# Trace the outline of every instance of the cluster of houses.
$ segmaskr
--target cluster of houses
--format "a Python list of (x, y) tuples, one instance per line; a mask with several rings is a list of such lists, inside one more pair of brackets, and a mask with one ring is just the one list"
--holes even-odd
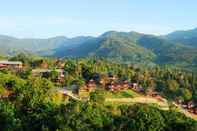
[(181, 107), (185, 109), (189, 112), (192, 113), (197, 114), (197, 105), (192, 101), (184, 102), (180, 100), (176, 100), (176, 103), (181, 106)]
[(95, 79), (90, 79), (86, 84), (79, 89), (79, 92), (89, 91), (90, 92), (95, 90), (98, 85), (99, 87), (104, 89), (108, 91), (115, 92), (121, 91), (124, 90), (131, 89), (139, 93), (144, 93), (144, 90), (139, 84), (130, 82), (127, 80), (120, 80), (116, 77), (115, 76), (111, 77), (107, 76), (109, 77), (102, 78), (98, 81), (94, 80)]
[[(24, 68), (23, 67), (23, 63), (20, 61), (15, 61), (1, 60), (0, 63), (0, 69), (12, 69), (16, 70)], [(34, 69), (32, 70), (32, 74), (35, 76), (40, 76), (47, 77), (53, 70), (47, 69), (48, 68), (45, 68), (41, 69)], [(57, 82), (62, 82), (64, 78), (64, 70), (60, 68), (61, 69), (56, 69), (53, 71), (56, 71), (58, 73)]]
[[(86, 84), (79, 88), (79, 89), (77, 92), (78, 95), (80, 92), (90, 92), (95, 91), (95, 89), (99, 86), (107, 91), (116, 92), (124, 90), (131, 89), (139, 93), (144, 93), (144, 90), (139, 84), (130, 82), (126, 80), (119, 80), (116, 76), (110, 75), (106, 76), (108, 77), (102, 77), (102, 75), (99, 81), (98, 81), (94, 79), (90, 79)], [(60, 62), (56, 64), (62, 67), (62, 68), (53, 70), (47, 69), (33, 69), (32, 72), (33, 76), (42, 76), (44, 77), (49, 75), (52, 71), (56, 71), (58, 73), (57, 78), (57, 82), (61, 82), (64, 81), (65, 73), (64, 75), (64, 70), (62, 69), (64, 67), (61, 62)], [(23, 67), (23, 63), (20, 61), (13, 61), (4, 60), (0, 61), (0, 69), (22, 69)], [(197, 105), (193, 104), (195, 103), (191, 101), (187, 102), (177, 101), (175, 102), (183, 108), (187, 110), (191, 113), (197, 114)], [(152, 92), (151, 96), (156, 98), (162, 101), (164, 99), (157, 93)], [(9, 89), (4, 93), (4, 96), (7, 97), (11, 95), (12, 93), (13, 92)], [(75, 87), (76, 86), (73, 86), (73, 90)], [(7, 87), (9, 88), (9, 86)]]

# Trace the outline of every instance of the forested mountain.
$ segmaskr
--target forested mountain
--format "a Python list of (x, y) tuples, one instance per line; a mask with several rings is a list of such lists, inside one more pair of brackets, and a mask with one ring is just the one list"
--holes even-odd
[(21, 52), (38, 53), (38, 52), (50, 50), (56, 48), (66, 41), (67, 39), (67, 38), (62, 36), (58, 37), (51, 38), (47, 39), (30, 39), (32, 38), (26, 39), (20, 39), (12, 37), (6, 36), (1, 35), (0, 38), (0, 53), (3, 54), (12, 55)]
[(20, 39), (12, 37), (4, 36), (0, 36), (0, 53), (10, 55), (15, 54), (21, 52), (25, 52), (37, 54), (44, 56), (50, 56), (62, 58), (69, 57), (103, 57), (123, 62), (132, 63), (145, 63), (168, 64), (176, 64), (190, 66), (195, 66), (197, 63), (197, 50), (196, 45), (197, 33), (197, 29), (186, 31), (180, 31), (174, 32), (165, 36), (158, 36), (150, 35), (134, 32), (122, 32), (110, 31), (103, 34), (97, 37), (86, 36), (82, 36), (71, 38), (61, 37), (57, 37), (45, 39)]
[(142, 34), (135, 32), (121, 32), (109, 31), (111, 32), (107, 32), (96, 38), (92, 38), (88, 40), (87, 39), (77, 46), (76, 46), (72, 48), (61, 48), (61, 50), (64, 50), (64, 53), (59, 53), (58, 49), (56, 55), (56, 56), (61, 57), (82, 57), (93, 56), (109, 58), (115, 60), (133, 63), (134, 62), (141, 62), (163, 64), (178, 64), (191, 65), (196, 64), (197, 56), (197, 49), (179, 42), (175, 42), (168, 39), (164, 37), (162, 37), (151, 35)]
[(180, 43), (176, 43), (168, 40), (166, 39), (161, 38), (153, 36), (149, 36), (147, 35), (142, 37), (138, 40), (138, 44), (139, 44), (144, 47), (144, 48), (149, 49), (154, 52), (157, 57), (155, 61), (154, 62), (161, 64), (169, 64), (186, 63), (192, 64), (196, 63), (197, 55), (197, 49), (190, 47)]
[(155, 55), (149, 50), (143, 47), (136, 44), (138, 37), (140, 37), (140, 34), (135, 33), (131, 32), (130, 33), (118, 32), (108, 32), (96, 38), (94, 38), (84, 41), (84, 43), (74, 48), (65, 50), (65, 54), (60, 54), (59, 58), (60, 57), (65, 57), (63, 56), (70, 57), (80, 57), (93, 56), (109, 58), (117, 60), (127, 61), (134, 62), (151, 61), (154, 59)]
[(176, 31), (171, 33), (167, 35), (166, 34), (166, 38), (168, 38), (168, 39), (176, 42), (180, 42), (186, 45), (191, 45), (189, 46), (197, 47), (197, 28), (194, 29), (185, 31)]

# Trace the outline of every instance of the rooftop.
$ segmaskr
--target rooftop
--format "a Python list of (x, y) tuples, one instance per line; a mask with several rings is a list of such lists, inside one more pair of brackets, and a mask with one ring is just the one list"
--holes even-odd
[[(33, 69), (32, 72), (41, 72), (39, 73), (46, 72), (50, 72), (54, 70), (46, 69)], [(65, 70), (61, 69), (55, 69), (56, 72), (63, 72)]]
[(22, 62), (18, 61), (14, 61), (2, 60), (4, 61), (0, 61), (0, 64), (4, 64), (15, 65), (22, 64)]

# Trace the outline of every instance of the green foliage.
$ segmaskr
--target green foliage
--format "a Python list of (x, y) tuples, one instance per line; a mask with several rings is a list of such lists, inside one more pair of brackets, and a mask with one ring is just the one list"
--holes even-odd
[(21, 129), (21, 121), (18, 117), (17, 119), (15, 112), (16, 114), (16, 111), (14, 107), (15, 106), (10, 103), (6, 102), (5, 102), (1, 100), (0, 101), (0, 130), (4, 131), (8, 131), (13, 130), (11, 131), (16, 131)]
[(164, 130), (167, 131), (184, 131), (188, 130), (192, 131), (196, 131), (197, 127), (197, 125), (196, 121), (194, 121), (188, 118), (182, 114), (174, 111), (172, 110), (167, 112), (163, 111), (162, 113), (163, 117), (164, 117), (166, 126), (165, 126)]
[(51, 54), (51, 50), (58, 47), (59, 46), (64, 43), (67, 39), (68, 38), (62, 37), (57, 37), (46, 39), (20, 39), (12, 37), (6, 36), (1, 35), (0, 38), (0, 53), (4, 54), (5, 55), (14, 55), (20, 53), (18, 52), (26, 53), (30, 53), (28, 52), (34, 53), (47, 55)]
[[(196, 103), (197, 81), (197, 77), (195, 73), (167, 66), (161, 67), (160, 66), (148, 68), (133, 65), (129, 65), (112, 62), (104, 59), (94, 58), (76, 59), (62, 60), (62, 62), (66, 64), (64, 70), (66, 71), (65, 80), (64, 86), (77, 85), (79, 88), (83, 85), (87, 84), (88, 80), (93, 79), (95, 80), (98, 87), (95, 92), (90, 93), (90, 100), (86, 102), (84, 101), (76, 101), (71, 99), (66, 103), (56, 103), (52, 101), (51, 94), (55, 92), (57, 94), (56, 82), (53, 80), (57, 78), (57, 73), (55, 70), (55, 60), (51, 59), (44, 59), (44, 63), (50, 64), (53, 70), (47, 79), (40, 76), (32, 76), (31, 72), (30, 72), (32, 64), (37, 63), (37, 60), (33, 59), (29, 61), (24, 57), (19, 56), (14, 59), (24, 58), (28, 66), (22, 71), (0, 70), (0, 130), (27, 130), (31, 131), (38, 130), (47, 130), (52, 131), (56, 130), (81, 131), (109, 131), (114, 130), (123, 131), (127, 130), (134, 131), (159, 131), (188, 130), (193, 131), (197, 130), (197, 122), (180, 113), (178, 113), (172, 108), (168, 111), (164, 111), (152, 106), (140, 104), (134, 105), (111, 105), (111, 107), (105, 105), (105, 99), (109, 93), (99, 87), (103, 86), (98, 82), (101, 80), (110, 81), (108, 75), (117, 77), (117, 82), (121, 83), (125, 80), (136, 83), (148, 93), (151, 91), (156, 91), (164, 97), (173, 101), (175, 99), (181, 99), (184, 101), (189, 101), (191, 100)], [(111, 94), (112, 97), (121, 98), (137, 96), (134, 92), (129, 90)], [(6, 91), (10, 91), (10, 95), (3, 97)], [(39, 68), (41, 64), (35, 64), (34, 68)], [(128, 37), (124, 35), (121, 37)]]
[(159, 110), (153, 107), (151, 107), (144, 105), (134, 105), (136, 106), (132, 106), (125, 108), (120, 108), (122, 109), (121, 112), (122, 116), (120, 118), (122, 119), (122, 123), (120, 125), (119, 130), (123, 130), (140, 131), (161, 131), (164, 129), (165, 125), (165, 121)]
[(197, 47), (197, 43), (196, 45), (197, 39), (197, 28), (194, 29), (185, 31), (176, 31), (171, 33), (167, 35), (166, 34), (166, 38), (167, 38), (173, 41), (182, 43), (186, 45), (191, 45), (189, 46)]
[(74, 74), (76, 70), (76, 66), (74, 62), (70, 60), (68, 60), (65, 64), (64, 68), (65, 72), (69, 75), (74, 75)]
[(96, 90), (95, 92), (91, 92), (90, 95), (90, 101), (94, 103), (103, 104), (105, 102), (105, 98), (104, 91), (102, 90)]

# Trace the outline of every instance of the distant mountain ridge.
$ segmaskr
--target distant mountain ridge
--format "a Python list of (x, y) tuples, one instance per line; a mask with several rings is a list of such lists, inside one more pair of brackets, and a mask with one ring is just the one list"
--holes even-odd
[(175, 42), (179, 42), (184, 44), (187, 45), (194, 47), (197, 47), (197, 28), (193, 29), (184, 31), (176, 31), (169, 34), (165, 36), (166, 38)]
[(50, 50), (56, 48), (66, 41), (68, 39), (65, 37), (56, 37), (45, 39), (30, 39), (32, 38), (24, 39), (20, 39), (13, 37), (5, 36), (1, 35), (0, 38), (0, 52), (1, 54), (12, 55), (17, 53), (18, 52), (26, 52), (35, 53), (43, 51)]
[(62, 37), (64, 36), (50, 38), (46, 39), (20, 39), (12, 37), (6, 36), (0, 36), (0, 53), (4, 55), (12, 55), (21, 52), (25, 52), (42, 55), (43, 56), (50, 56), (62, 58), (67, 57), (90, 57), (94, 56), (98, 57), (102, 57), (114, 60), (130, 63), (145, 63), (168, 64), (180, 64), (196, 66), (197, 64), (197, 27), (196, 29), (185, 31), (178, 31), (162, 36), (149, 35), (136, 32), (133, 31), (129, 32), (123, 32), (109, 31), (97, 37), (85, 36), (81, 36), (72, 38)]

